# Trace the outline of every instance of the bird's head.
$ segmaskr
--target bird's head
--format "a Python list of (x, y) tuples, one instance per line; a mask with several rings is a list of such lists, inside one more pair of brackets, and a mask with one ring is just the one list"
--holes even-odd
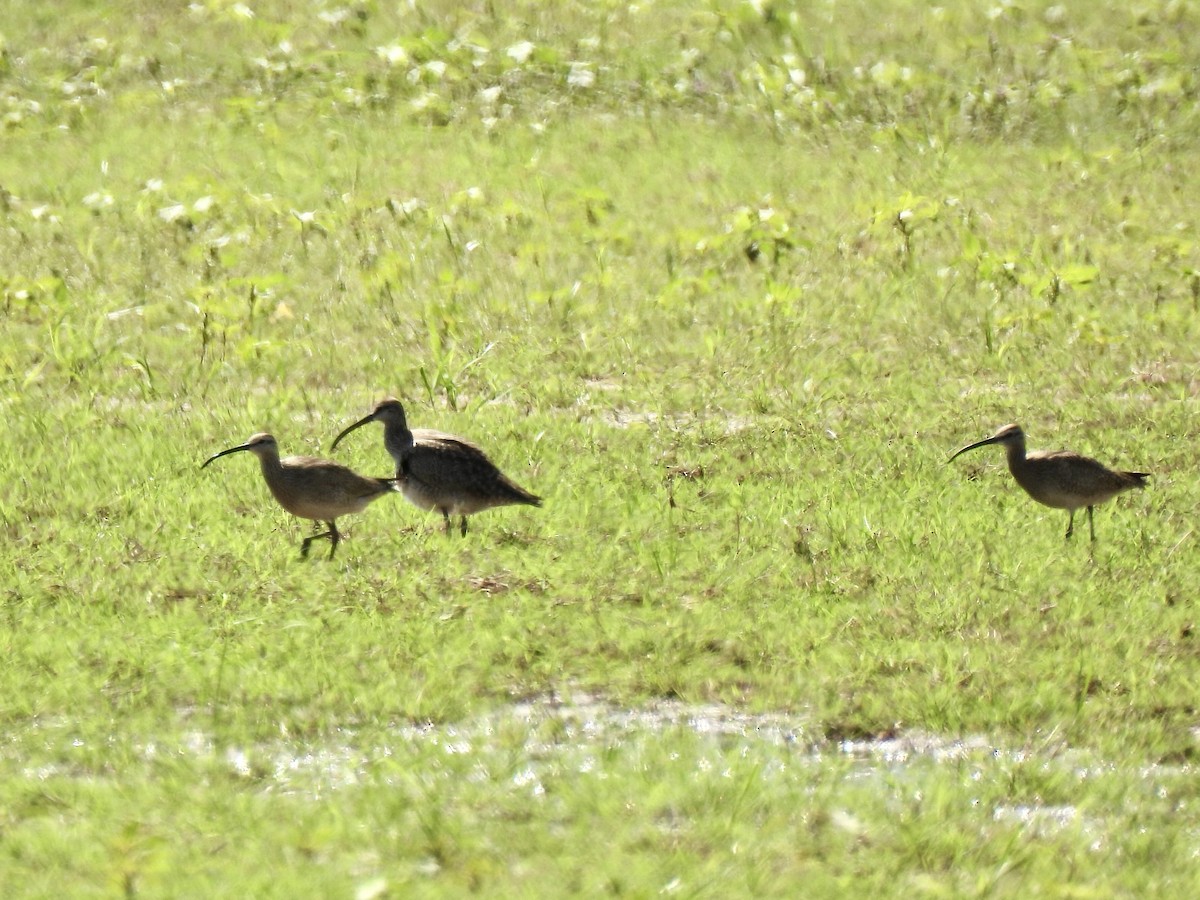
[(954, 453), (947, 462), (951, 461), (963, 453), (976, 448), (988, 445), (997, 444), (1003, 445), (1007, 448), (1014, 447), (1023, 447), (1025, 442), (1025, 436), (1020, 426), (1016, 424), (1009, 424), (1002, 427), (989, 437), (963, 447)]
[(237, 452), (248, 451), (253, 453), (261, 458), (272, 455), (278, 456), (278, 447), (275, 439), (270, 433), (254, 433), (246, 443), (222, 451), (212, 456), (203, 463), (201, 468), (206, 467), (218, 458)]

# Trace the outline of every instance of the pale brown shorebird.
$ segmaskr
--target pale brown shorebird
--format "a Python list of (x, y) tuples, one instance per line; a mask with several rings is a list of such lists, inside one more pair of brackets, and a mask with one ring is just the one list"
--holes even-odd
[(1144, 487), (1144, 480), (1150, 477), (1148, 473), (1111, 470), (1096, 460), (1071, 451), (1026, 451), (1025, 436), (1019, 425), (1009, 423), (990, 437), (965, 446), (956, 452), (949, 461), (970, 450), (986, 445), (999, 444), (1005, 447), (1010, 471), (1019, 485), (1036, 501), (1049, 507), (1069, 510), (1069, 521), (1065, 537), (1070, 538), (1073, 532), (1073, 518), (1077, 509), (1086, 507), (1091, 538), (1094, 542), (1093, 507), (1127, 490)]
[(239, 451), (250, 451), (258, 457), (263, 476), (273, 496), (284, 509), (298, 517), (326, 523), (328, 531), (305, 538), (302, 544), (302, 557), (307, 557), (311, 543), (316, 539), (329, 538), (331, 545), (329, 557), (333, 557), (340, 538), (335, 522), (336, 517), (361, 512), (372, 500), (398, 489), (393, 479), (367, 477), (333, 461), (306, 456), (291, 456), (280, 459), (276, 439), (269, 433), (256, 433), (244, 444), (219, 452), (205, 461), (200, 468), (206, 467), (216, 459)]
[(376, 405), (371, 413), (343, 430), (333, 442), (332, 449), (349, 433), (376, 420), (384, 425), (384, 446), (396, 464), (396, 479), (400, 491), (411, 503), (424, 510), (437, 509), (444, 517), (446, 534), (451, 533), (451, 516), (461, 516), (460, 533), (465, 536), (468, 529), (467, 516), (493, 507), (512, 504), (541, 506), (541, 498), (522, 488), (502, 473), (478, 445), (461, 437), (431, 429), (409, 430), (403, 405), (395, 398), (387, 398)]

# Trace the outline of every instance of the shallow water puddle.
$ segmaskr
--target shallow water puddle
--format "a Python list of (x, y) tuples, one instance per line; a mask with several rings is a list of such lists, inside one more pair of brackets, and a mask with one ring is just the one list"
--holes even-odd
[[(405, 725), (368, 735), (350, 727), (322, 745), (287, 738), (250, 746), (226, 746), (204, 731), (192, 730), (134, 745), (134, 754), (149, 763), (162, 759), (191, 759), (225, 770), (266, 790), (316, 798), (343, 790), (392, 784), (396, 778), (412, 778), (429, 785), (469, 782), (538, 800), (546, 796), (545, 784), (559, 779), (640, 777), (676, 766), (689, 778), (702, 781), (747, 776), (777, 784), (810, 783), (815, 773), (834, 784), (862, 786), (885, 797), (911, 797), (948, 779), (981, 787), (1002, 782), (1023, 765), (1075, 783), (1113, 777), (1139, 782), (1160, 795), (1191, 773), (1188, 767), (1148, 766), (1135, 772), (1046, 740), (1038, 750), (1003, 748), (980, 736), (953, 738), (915, 732), (885, 738), (828, 741), (811, 732), (811, 722), (805, 716), (777, 713), (751, 714), (729, 706), (661, 701), (630, 710), (584, 692), (568, 692), (522, 700), (466, 721), (448, 724)], [(1095, 847), (1103, 846), (1103, 826), (1068, 803), (1046, 803), (1023, 796), (996, 800), (995, 790), (978, 811), (985, 817), (1042, 835), (1077, 826), (1093, 836)], [(67, 760), (80, 745), (61, 724), (34, 726)], [(70, 762), (26, 769), (28, 779), (71, 777)], [(838, 812), (854, 822), (853, 812)]]

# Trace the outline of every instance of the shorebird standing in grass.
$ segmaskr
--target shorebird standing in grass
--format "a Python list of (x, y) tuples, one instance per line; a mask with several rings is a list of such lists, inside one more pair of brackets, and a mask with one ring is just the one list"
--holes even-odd
[(384, 425), (384, 445), (396, 464), (396, 480), (402, 494), (420, 509), (435, 509), (443, 515), (446, 533), (451, 533), (451, 516), (460, 516), (460, 533), (465, 536), (468, 529), (467, 516), (493, 507), (512, 504), (541, 506), (541, 498), (522, 488), (501, 472), (480, 447), (466, 439), (431, 429), (409, 429), (402, 404), (394, 398), (387, 398), (376, 405), (370, 414), (344, 429), (333, 442), (332, 449), (349, 433), (376, 420)]
[(298, 517), (326, 523), (328, 531), (305, 538), (302, 544), (302, 557), (306, 557), (314, 540), (328, 537), (331, 543), (330, 558), (334, 555), (340, 536), (335, 523), (337, 517), (362, 511), (371, 501), (397, 489), (395, 480), (362, 476), (350, 469), (332, 461), (306, 456), (291, 456), (280, 459), (276, 438), (267, 433), (259, 433), (252, 436), (246, 443), (217, 453), (202, 464), (202, 469), (218, 458), (237, 452), (248, 451), (258, 456), (263, 476), (273, 496), (284, 509)]
[(1069, 521), (1065, 537), (1070, 538), (1073, 532), (1073, 518), (1077, 509), (1086, 507), (1091, 538), (1094, 542), (1093, 507), (1127, 490), (1144, 487), (1148, 473), (1111, 470), (1096, 460), (1071, 451), (1026, 451), (1025, 436), (1019, 425), (1009, 423), (990, 437), (963, 447), (951, 457), (950, 461), (967, 451), (986, 445), (999, 444), (1005, 447), (1010, 471), (1019, 485), (1036, 501), (1050, 507), (1069, 510)]

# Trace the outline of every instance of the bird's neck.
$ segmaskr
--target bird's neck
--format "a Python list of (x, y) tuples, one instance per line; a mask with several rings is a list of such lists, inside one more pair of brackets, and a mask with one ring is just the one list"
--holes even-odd
[(385, 428), (385, 447), (394, 455), (409, 450), (414, 442), (412, 433), (404, 421), (399, 423), (389, 423)]
[(1023, 440), (1011, 443), (1007, 443), (1005, 447), (1008, 465), (1012, 472), (1024, 464), (1026, 457), (1026, 450)]
[(265, 478), (269, 479), (282, 470), (282, 465), (278, 453), (261, 453), (257, 454), (262, 472)]

